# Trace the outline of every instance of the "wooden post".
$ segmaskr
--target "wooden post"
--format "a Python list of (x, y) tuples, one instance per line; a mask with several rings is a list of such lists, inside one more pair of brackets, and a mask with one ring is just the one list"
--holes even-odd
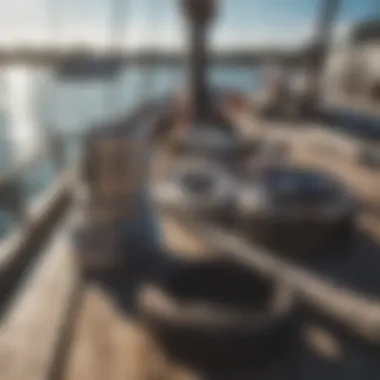
[(210, 113), (210, 95), (208, 89), (206, 77), (207, 71), (207, 30), (211, 20), (215, 12), (215, 0), (183, 0), (184, 12), (189, 24), (190, 32), (190, 58), (189, 79), (192, 114), (193, 119), (198, 120), (204, 120)]

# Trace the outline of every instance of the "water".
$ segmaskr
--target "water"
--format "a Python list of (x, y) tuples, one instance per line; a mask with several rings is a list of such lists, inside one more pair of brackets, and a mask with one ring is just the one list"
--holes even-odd
[[(177, 67), (162, 67), (155, 70), (136, 67), (131, 67), (120, 75), (117, 81), (116, 94), (111, 92), (116, 88), (105, 81), (99, 81), (85, 84), (81, 83), (57, 81), (48, 76), (45, 81), (45, 86), (41, 88), (40, 114), (43, 113), (48, 123), (67, 133), (76, 132), (103, 120), (107, 120), (111, 116), (124, 115), (145, 99), (154, 99), (164, 95), (172, 89), (185, 85), (185, 78), (184, 71)], [(213, 85), (233, 87), (246, 91), (251, 91), (257, 89), (259, 76), (257, 70), (250, 68), (216, 68), (210, 71), (210, 80)]]
[(77, 133), (105, 120), (126, 114), (137, 106), (143, 99), (156, 98), (182, 83), (182, 71), (177, 68), (165, 68), (154, 70), (146, 70), (136, 67), (132, 67), (122, 72), (114, 82), (96, 81), (89, 83), (57, 80), (47, 74), (44, 85), (40, 89), (40, 97), (39, 114), (50, 126), (66, 133)]
[[(127, 114), (143, 100), (158, 98), (165, 95), (171, 90), (182, 86), (185, 82), (184, 70), (177, 67), (161, 67), (154, 69), (145, 69), (137, 67), (128, 67), (117, 79), (116, 86), (104, 81), (80, 82), (58, 80), (52, 72), (19, 66), (5, 68), (0, 77), (0, 175), (7, 171), (15, 161), (27, 157), (44, 137), (44, 130), (57, 130), (65, 134), (67, 143), (65, 150), (68, 161), (78, 155), (79, 143), (75, 136), (111, 117)], [(45, 156), (33, 164), (18, 181), (26, 203), (30, 201), (47, 187), (55, 177), (56, 173), (50, 157)], [(235, 87), (245, 91), (257, 90), (258, 80), (258, 72), (252, 68), (232, 68), (213, 68), (210, 73), (210, 79), (213, 85)], [(4, 204), (0, 204), (0, 237), (9, 232), (18, 222), (17, 218), (8, 210)]]

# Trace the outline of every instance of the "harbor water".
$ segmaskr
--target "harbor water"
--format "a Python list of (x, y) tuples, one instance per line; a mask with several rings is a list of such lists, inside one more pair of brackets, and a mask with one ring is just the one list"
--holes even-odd
[[(51, 70), (33, 69), (20, 66), (4, 68), (0, 76), (0, 175), (4, 175), (17, 161), (27, 159), (40, 144), (44, 145), (44, 140), (50, 131), (58, 131), (63, 134), (65, 143), (64, 151), (66, 163), (76, 158), (80, 150), (79, 139), (83, 132), (105, 121), (127, 114), (143, 101), (151, 99), (160, 99), (171, 90), (185, 85), (186, 79), (184, 69), (177, 66), (162, 66), (155, 68), (144, 68), (131, 66), (120, 73), (112, 80), (84, 80), (80, 81), (58, 78)], [(211, 67), (209, 74), (210, 81), (213, 86), (232, 88), (248, 93), (257, 91), (261, 85), (260, 68), (251, 66), (237, 66), (219, 67)], [(26, 202), (30, 201), (48, 187), (57, 174), (51, 158), (46, 154), (33, 162), (17, 181)], [(363, 125), (363, 116), (349, 114), (339, 110), (328, 110), (327, 114), (331, 122), (339, 128), (362, 137), (380, 138), (380, 124), (378, 118), (367, 118)], [(9, 232), (18, 222), (5, 205), (0, 203), (0, 238)]]
[[(119, 116), (127, 114), (143, 101), (149, 99), (158, 99), (170, 91), (183, 85), (185, 81), (184, 70), (178, 67), (163, 67), (146, 69), (138, 67), (129, 67), (111, 81), (102, 80), (78, 81), (59, 78), (52, 72), (19, 66), (3, 68), (0, 78), (0, 175), (6, 174), (18, 161), (27, 160), (44, 140), (50, 131), (58, 131), (64, 135), (66, 159), (71, 160), (77, 156), (79, 149), (79, 138), (81, 134), (95, 125)], [(17, 181), (26, 202), (30, 201), (48, 187), (57, 174), (50, 158), (46, 155), (34, 161)], [(248, 92), (257, 89), (259, 82), (258, 70), (250, 67), (232, 67), (230, 68), (215, 68), (211, 70), (210, 79), (214, 85), (232, 87)], [(0, 238), (8, 233), (18, 222), (5, 205), (0, 203)]]

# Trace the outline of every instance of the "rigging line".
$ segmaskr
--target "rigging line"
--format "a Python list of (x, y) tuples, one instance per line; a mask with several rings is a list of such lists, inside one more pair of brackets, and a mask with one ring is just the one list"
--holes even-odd
[[(122, 59), (122, 56), (125, 52), (123, 45), (126, 29), (128, 11), (131, 0), (113, 0), (111, 3), (110, 15), (109, 40), (109, 46), (112, 53), (110, 54), (115, 54), (115, 67), (116, 65), (118, 59)], [(117, 108), (120, 103), (119, 101), (122, 96), (121, 90), (122, 86), (120, 82), (122, 82), (123, 70), (124, 67), (119, 61), (118, 64), (122, 65), (120, 71), (122, 72), (113, 73), (106, 84), (106, 88), (104, 91), (104, 103), (106, 114), (108, 109), (109, 113), (107, 116), (112, 117), (112, 112), (117, 112)], [(119, 66), (114, 68), (119, 71)]]
[[(139, 68), (143, 70), (142, 76), (142, 80), (140, 86), (140, 93), (139, 98), (142, 101), (147, 101), (150, 95), (154, 89), (155, 81), (154, 81), (157, 76), (157, 62), (150, 62), (143, 63), (141, 68)], [(145, 26), (145, 31), (154, 31), (159, 30), (159, 22), (163, 17), (162, 6), (160, 0), (149, 0), (147, 4), (149, 12), (146, 13), (147, 17), (146, 18), (147, 22)], [(157, 41), (153, 41), (148, 37), (155, 34), (151, 33), (146, 35), (148, 38), (146, 48), (147, 53), (152, 53), (153, 57), (156, 52), (157, 54), (159, 49), (154, 49), (157, 45)]]
[[(170, 43), (173, 43), (173, 48), (175, 44), (175, 38), (172, 38), (172, 34), (174, 36), (170, 27), (168, 27), (166, 32), (167, 34), (166, 39), (167, 37), (168, 47)], [(172, 18), (170, 18), (170, 9), (168, 6), (168, 14), (167, 18), (168, 20), (168, 24), (169, 26), (171, 22), (173, 26), (174, 24), (175, 26), (175, 13), (172, 13)], [(179, 83), (174, 83), (178, 80), (178, 75), (172, 75), (170, 80), (174, 81), (173, 82), (168, 84), (169, 88), (168, 87), (168, 91), (170, 90), (170, 86), (173, 85), (177, 84), (179, 87)], [(176, 66), (176, 69), (178, 69), (178, 66)], [(168, 80), (169, 82), (169, 78), (167, 78)], [(178, 72), (175, 73), (178, 74)]]
[(46, 29), (46, 36), (49, 37), (54, 37), (54, 41), (51, 40), (48, 42), (53, 43), (57, 43), (57, 38), (60, 34), (60, 30), (61, 22), (60, 13), (57, 6), (58, 2), (57, 0), (46, 0), (45, 6), (46, 6), (45, 20), (46, 24), (45, 23)]
[[(118, 41), (121, 44), (123, 41), (123, 36), (124, 38), (123, 32), (125, 32), (126, 22), (126, 17), (128, 9), (128, 0), (113, 0), (113, 5), (111, 8), (111, 16), (110, 39), (112, 44), (112, 40), (116, 45)], [(120, 38), (120, 41), (117, 40)]]
[[(55, 42), (53, 41), (53, 37), (56, 38), (59, 34), (60, 19), (59, 18), (59, 12), (57, 12), (57, 0), (46, 0), (45, 7), (45, 28), (46, 38), (51, 46), (54, 46)], [(48, 82), (44, 92), (44, 101), (48, 101), (48, 108), (53, 107), (54, 109), (56, 98), (55, 93), (52, 82), (53, 79), (52, 76), (48, 78)], [(43, 120), (39, 120), (45, 139), (47, 136), (47, 124), (50, 124), (52, 122), (50, 117), (47, 117), (46, 113), (47, 111), (49, 116), (49, 110), (43, 110)]]
[[(47, 103), (47, 107), (42, 107), (43, 111), (39, 106), (39, 112), (42, 112), (42, 121), (41, 118), (41, 113), (38, 119), (40, 126), (40, 130), (44, 140), (46, 141), (49, 151), (51, 152), (56, 163), (62, 163), (64, 152), (63, 141), (63, 137), (58, 137), (55, 122), (52, 118), (52, 108), (56, 110), (57, 102), (57, 95), (54, 76), (52, 75), (50, 70), (47, 84), (45, 81), (45, 85), (43, 104)], [(61, 20), (58, 8), (58, 0), (46, 0), (45, 7), (46, 12), (45, 15), (45, 28), (46, 38), (49, 46), (53, 47), (57, 45), (60, 32)]]

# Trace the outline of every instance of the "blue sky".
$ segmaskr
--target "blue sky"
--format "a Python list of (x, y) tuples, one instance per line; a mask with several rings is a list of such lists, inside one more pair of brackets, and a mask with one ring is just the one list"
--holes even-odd
[[(0, 0), (0, 44), (15, 44), (28, 43), (32, 44), (86, 42), (101, 45), (107, 43), (107, 28), (110, 15), (109, 3), (113, 0)], [(321, 0), (219, 0), (220, 4), (219, 18), (213, 27), (212, 40), (215, 47), (260, 46), (264, 45), (281, 46), (292, 46), (307, 41), (312, 35), (318, 9), (321, 5)], [(177, 0), (126, 0), (128, 4), (128, 27), (119, 39), (133, 48), (146, 44), (157, 45), (167, 48), (179, 48), (183, 46), (185, 39), (184, 23), (181, 19)], [(353, 21), (373, 15), (376, 9), (380, 17), (380, 0), (342, 0), (337, 29), (337, 35), (344, 35)]]

